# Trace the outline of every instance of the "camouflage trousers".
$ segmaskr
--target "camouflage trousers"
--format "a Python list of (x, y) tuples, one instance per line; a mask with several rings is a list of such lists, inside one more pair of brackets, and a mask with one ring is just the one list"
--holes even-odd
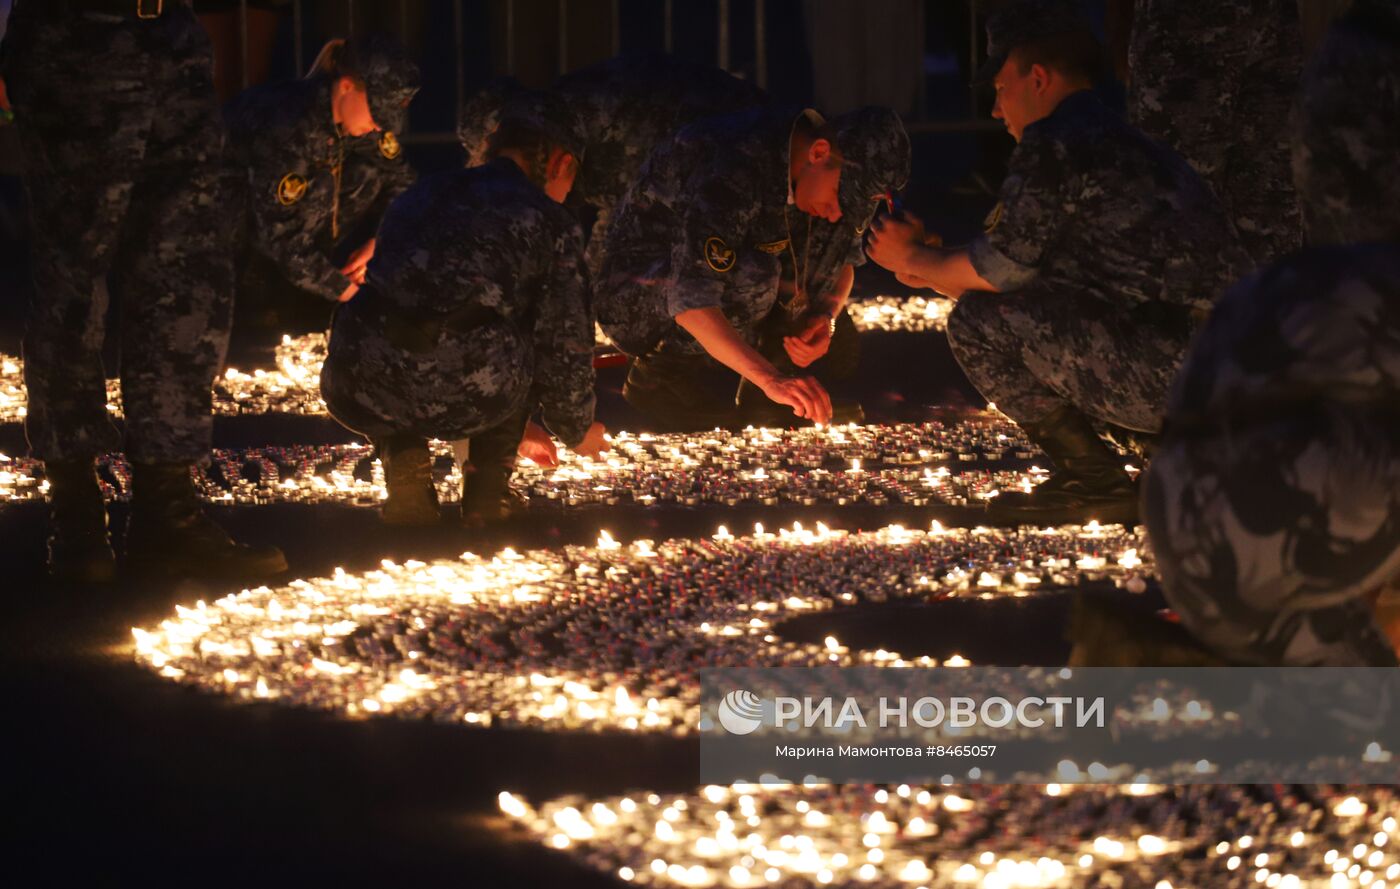
[(376, 291), (371, 285), (360, 290), (351, 302), (337, 308), (321, 378), (321, 393), (332, 416), (348, 428), (374, 439), (395, 433), (450, 441), (468, 438), (494, 427), (525, 407), (532, 388), (534, 361), (531, 347), (510, 324), (493, 314), (493, 320), (462, 317), (411, 322), (375, 307)]
[(1223, 0), (1205, 3), (1192, 0), (1138, 0), (1130, 49), (1129, 118), (1133, 124), (1176, 150), (1213, 186), (1251, 256), (1260, 266), (1301, 246), (1303, 235), (1301, 209), (1293, 188), (1289, 121), (1302, 69), (1302, 39), (1295, 0), (1268, 0), (1264, 3)]
[(216, 198), (223, 133), (213, 90), (210, 47), (205, 33), (188, 9), (178, 8), (153, 22), (45, 13), (11, 22), (4, 69), (23, 151), (30, 212), (35, 293), (23, 346), (28, 397), (27, 435), (35, 456), (52, 460), (85, 458), (117, 448), (120, 442), (107, 410), (102, 353), (109, 299), (117, 299), (126, 449), (132, 459), (145, 462), (182, 462), (206, 459), (212, 430), (211, 386), (226, 351), (232, 296), (232, 274), (228, 235)]
[(1020, 424), (1035, 423), (1067, 404), (1098, 421), (1142, 432), (1158, 432), (1172, 380), (1179, 369), (1194, 328), (1186, 308), (1160, 303), (1116, 305), (1095, 297), (1066, 294), (1033, 287), (1009, 293), (969, 292), (959, 298), (947, 322), (947, 335), (952, 352), (974, 387), (1001, 411)]
[(1142, 511), (1166, 597), (1187, 629), (1218, 654), (1242, 664), (1301, 666), (1396, 666), (1396, 653), (1378, 624), (1368, 597), (1400, 581), (1400, 413), (1333, 404), (1292, 407), (1278, 420), (1221, 424), (1189, 430), (1171, 429), (1147, 471)]

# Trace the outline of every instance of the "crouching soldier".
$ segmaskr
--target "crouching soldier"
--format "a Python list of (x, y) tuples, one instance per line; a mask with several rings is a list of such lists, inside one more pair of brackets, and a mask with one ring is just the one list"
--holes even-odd
[(547, 428), (577, 452), (596, 455), (604, 446), (602, 425), (594, 422), (593, 317), (586, 290), (581, 229), (563, 205), (578, 170), (581, 151), (571, 115), (560, 99), (542, 94), (516, 105), (491, 138), (486, 165), (428, 176), (399, 197), (385, 214), (365, 283), (353, 300), (337, 308), (321, 381), (323, 397), (336, 420), (376, 442), (389, 494), (382, 517), (389, 524), (430, 524), (439, 518), (426, 439), (469, 440), (469, 466), (465, 467), (461, 507), (464, 522), (478, 526), (504, 517), (517, 446), (530, 416), (538, 407)]
[(1295, 119), (1294, 172), (1312, 244), (1242, 282), (1223, 299), (1196, 340), (1173, 388), (1164, 440), (1147, 473), (1142, 510), (1166, 598), (1198, 642), (1229, 662), (1262, 666), (1396, 666), (1400, 626), (1395, 607), (1400, 584), (1400, 267), (1400, 64), (1400, 11), (1391, 0), (1357, 0), (1320, 45), (1305, 76)]

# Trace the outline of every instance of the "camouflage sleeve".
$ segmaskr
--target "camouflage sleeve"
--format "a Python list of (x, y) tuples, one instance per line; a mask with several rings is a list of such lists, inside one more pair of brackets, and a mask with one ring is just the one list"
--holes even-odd
[(1000, 190), (998, 203), (986, 221), (985, 232), (969, 245), (969, 257), (978, 275), (1004, 292), (1024, 287), (1037, 277), (1048, 247), (1056, 238), (1059, 228), (1073, 205), (1064, 198), (1066, 178), (1053, 141), (1031, 130), (1013, 152), (1006, 177)]
[(745, 245), (748, 231), (759, 206), (754, 196), (760, 191), (751, 174), (745, 176), (741, 170), (711, 169), (692, 178), (687, 194), (691, 196), (690, 203), (681, 209), (680, 237), (672, 246), (672, 274), (666, 289), (667, 311), (672, 318), (692, 309), (721, 307), (737, 252)]
[(864, 248), (864, 232), (853, 231), (846, 257), (843, 264), (859, 267), (866, 263), (867, 257)]
[(417, 178), (416, 173), (412, 166), (401, 155), (391, 160), (384, 159), (380, 164), (383, 175), (381, 202), (385, 208), (398, 196), (414, 184)]
[(331, 218), (334, 197), (329, 175), (316, 176), (307, 164), (299, 162), (290, 165), (285, 159), (255, 159), (250, 170), (252, 196), (253, 236), (259, 250), (274, 260), (289, 280), (299, 287), (333, 301), (351, 283), (318, 247), (317, 236), (321, 225)]
[(857, 232), (854, 228), (843, 224), (833, 228), (833, 239), (829, 245), (823, 245), (820, 249), (822, 254), (818, 269), (814, 269), (811, 285), (813, 289), (812, 309), (830, 313), (835, 299), (835, 289), (846, 266), (858, 267), (865, 263), (864, 242), (864, 231)]
[(545, 426), (571, 448), (581, 442), (594, 419), (595, 397), (593, 364), (594, 322), (583, 259), (582, 233), (578, 224), (571, 221), (548, 246), (551, 251), (551, 277), (536, 314), (534, 337), (536, 359), (535, 390), (542, 407)]

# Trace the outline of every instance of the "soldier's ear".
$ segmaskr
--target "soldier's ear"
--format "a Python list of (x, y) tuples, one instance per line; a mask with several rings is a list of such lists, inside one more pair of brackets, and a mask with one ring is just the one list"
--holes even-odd
[(342, 96), (347, 95), (356, 91), (363, 91), (364, 87), (360, 84), (356, 82), (354, 78), (347, 76), (340, 76), (336, 81), (334, 89), (337, 96)]
[(564, 149), (556, 147), (552, 151), (546, 167), (546, 178), (552, 181), (557, 181), (567, 177), (576, 177), (579, 167), (579, 163), (577, 157)]
[(1033, 90), (1036, 94), (1044, 93), (1050, 84), (1051, 76), (1050, 70), (1044, 65), (1039, 63), (1035, 63), (1031, 65), (1028, 75), (1030, 77)]
[(831, 158), (832, 148), (829, 140), (822, 138), (813, 139), (808, 151), (808, 162), (814, 165), (825, 165)]

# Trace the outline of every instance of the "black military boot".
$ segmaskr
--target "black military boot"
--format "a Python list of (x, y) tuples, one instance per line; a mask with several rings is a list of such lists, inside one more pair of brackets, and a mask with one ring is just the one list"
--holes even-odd
[(442, 520), (433, 480), (431, 456), (427, 444), (423, 439), (405, 435), (387, 436), (376, 443), (384, 474), (388, 497), (381, 507), (381, 520), (388, 525), (411, 527), (423, 527), (437, 524)]
[(189, 465), (184, 463), (132, 463), (133, 495), (127, 534), (127, 566), (133, 573), (157, 576), (223, 579), (262, 578), (280, 573), (288, 567), (284, 555), (275, 545), (254, 546), (236, 542), (208, 516), (196, 493)]
[(509, 488), (510, 473), (497, 466), (478, 467), (469, 463), (464, 469), (463, 486), (460, 506), (461, 520), (465, 527), (478, 529), (498, 524), (508, 518), (521, 504)]
[(523, 417), (513, 417), (499, 426), (484, 431), (470, 439), (469, 462), (463, 466), (463, 485), (460, 507), (462, 523), (469, 528), (481, 528), (496, 524), (509, 517), (521, 504), (509, 487), (516, 460), (516, 452), (525, 423)]
[(1039, 422), (1022, 424), (1023, 431), (1055, 463), (1056, 471), (1030, 493), (1003, 493), (991, 501), (988, 508), (989, 519), (997, 523), (1043, 525), (1084, 522), (1093, 519), (1106, 523), (1136, 523), (1138, 495), (1136, 486), (1124, 470), (1122, 458), (1109, 449), (1083, 414), (1070, 407), (1062, 407)]
[(111, 582), (116, 576), (116, 561), (108, 535), (106, 510), (92, 459), (47, 461), (44, 471), (49, 482), (50, 512), (50, 532), (48, 540), (48, 569), (51, 577), (62, 582), (91, 584)]

